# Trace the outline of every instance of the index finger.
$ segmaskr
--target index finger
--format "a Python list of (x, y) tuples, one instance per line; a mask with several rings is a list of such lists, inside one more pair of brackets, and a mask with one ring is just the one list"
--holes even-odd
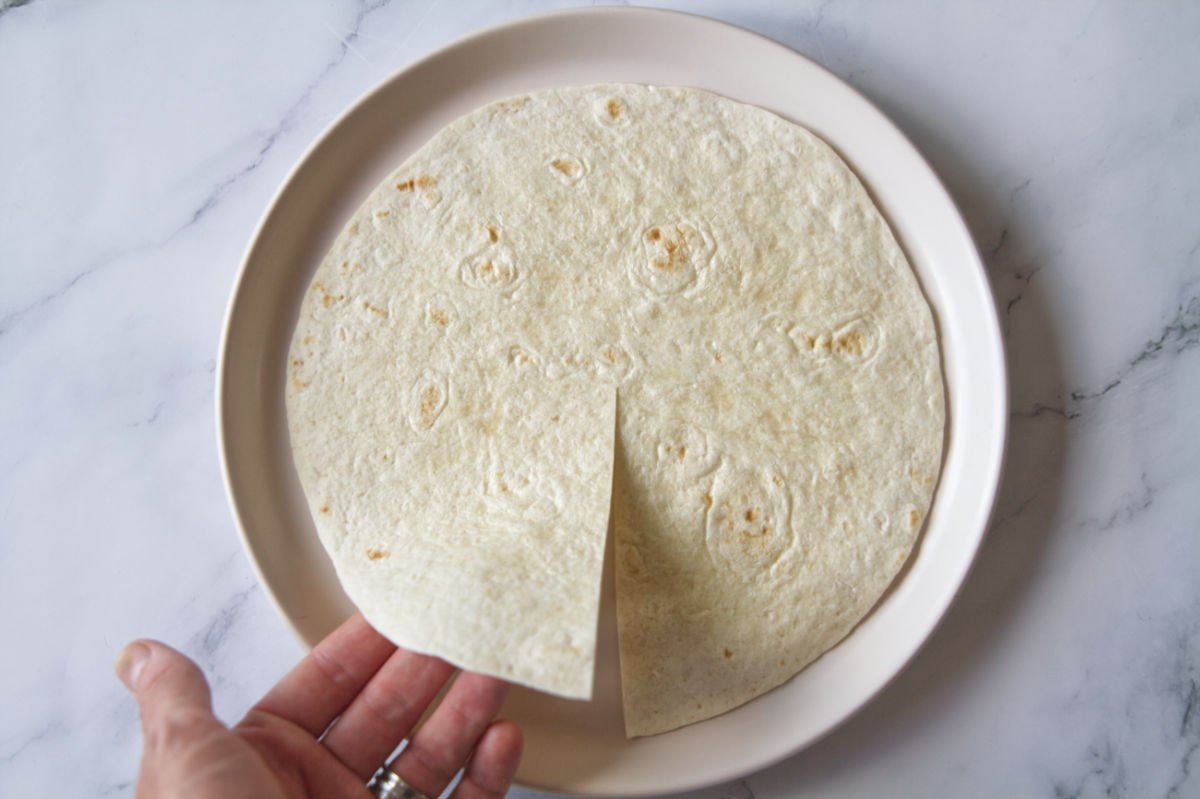
[(315, 737), (319, 736), (346, 708), (397, 648), (371, 627), (360, 613), (356, 613), (323, 640), (252, 708), (250, 712), (265, 712), (295, 723)]

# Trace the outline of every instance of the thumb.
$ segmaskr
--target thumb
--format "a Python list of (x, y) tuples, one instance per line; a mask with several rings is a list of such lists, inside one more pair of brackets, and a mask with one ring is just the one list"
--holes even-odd
[(131, 643), (122, 650), (115, 665), (117, 675), (134, 696), (139, 706), (147, 746), (165, 743), (177, 737), (186, 737), (216, 721), (212, 714), (211, 694), (206, 679), (197, 665), (180, 653), (160, 642), (143, 640)]

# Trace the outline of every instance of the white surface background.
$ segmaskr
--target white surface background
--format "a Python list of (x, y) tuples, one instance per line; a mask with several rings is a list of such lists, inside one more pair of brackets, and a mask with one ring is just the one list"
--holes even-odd
[[(1200, 4), (1186, 3), (733, 2), (664, 4), (725, 19), (789, 44), (850, 82), (888, 113), (929, 159), (959, 203), (989, 267), (1009, 346), (1013, 411), (1009, 466), (992, 530), (960, 599), (923, 651), (882, 696), (818, 746), (743, 781), (690, 794), (695, 797), (1200, 796), (1200, 252)], [(221, 319), (241, 253), (269, 198), (297, 157), (347, 104), (394, 70), (452, 39), (499, 21), (570, 3), (306, 0), (183, 2), (0, 0), (0, 630), (0, 797), (131, 795), (140, 742), (134, 706), (110, 672), (119, 645), (139, 635), (163, 638), (195, 657), (212, 678), (219, 713), (232, 721), (302, 653), (254, 579), (224, 500), (213, 429), (213, 375)]]

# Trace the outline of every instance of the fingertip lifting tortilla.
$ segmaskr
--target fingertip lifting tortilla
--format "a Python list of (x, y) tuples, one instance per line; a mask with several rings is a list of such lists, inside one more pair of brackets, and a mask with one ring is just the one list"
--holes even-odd
[(616, 85), (549, 90), (481, 107), (438, 133), (369, 196), (316, 271), (293, 338), (287, 404), (295, 461), (319, 531), (346, 592), (376, 627), (399, 644), (568, 698), (590, 696), (604, 543), (611, 503), (615, 535), (618, 626), (626, 731), (630, 737), (658, 733), (725, 712), (784, 682), (844, 637), (869, 611), (905, 563), (929, 509), (940, 465), (945, 408), (937, 340), (930, 311), (903, 253), (861, 184), (833, 150), (808, 131), (762, 110), (698, 90)]

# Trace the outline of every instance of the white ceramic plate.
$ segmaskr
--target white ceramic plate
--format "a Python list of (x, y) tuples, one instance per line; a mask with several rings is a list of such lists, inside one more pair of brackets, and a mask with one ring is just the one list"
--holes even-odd
[(335, 122), (293, 169), (264, 216), (249, 247), (229, 306), (222, 345), (217, 404), (220, 447), (230, 500), (248, 552), (283, 615), (306, 644), (313, 645), (352, 611), (316, 537), (292, 464), (286, 429), (283, 385), (288, 344), (301, 296), (314, 269), (351, 212), (389, 171), (448, 122), (488, 101), (541, 88), (607, 82), (694, 86), (765, 108), (808, 127), (831, 143), (865, 181), (905, 247), (932, 307), (939, 327), (949, 402), (947, 446), (940, 486), (918, 550), (890, 592), (847, 639), (785, 685), (726, 715), (659, 736), (626, 742), (622, 734), (614, 616), (607, 573), (595, 699), (586, 704), (517, 689), (505, 712), (523, 724), (528, 746), (517, 780), (528, 786), (570, 793), (632, 795), (681, 790), (738, 777), (799, 751), (835, 727), (878, 692), (914, 654), (952, 602), (984, 534), (999, 476), (1006, 430), (1006, 380), (995, 307), (974, 245), (951, 200), (923, 159), (887, 119), (847, 85), (803, 57), (758, 35), (701, 17), (642, 9), (592, 9), (541, 16), (498, 27), (449, 46), (391, 77)]

